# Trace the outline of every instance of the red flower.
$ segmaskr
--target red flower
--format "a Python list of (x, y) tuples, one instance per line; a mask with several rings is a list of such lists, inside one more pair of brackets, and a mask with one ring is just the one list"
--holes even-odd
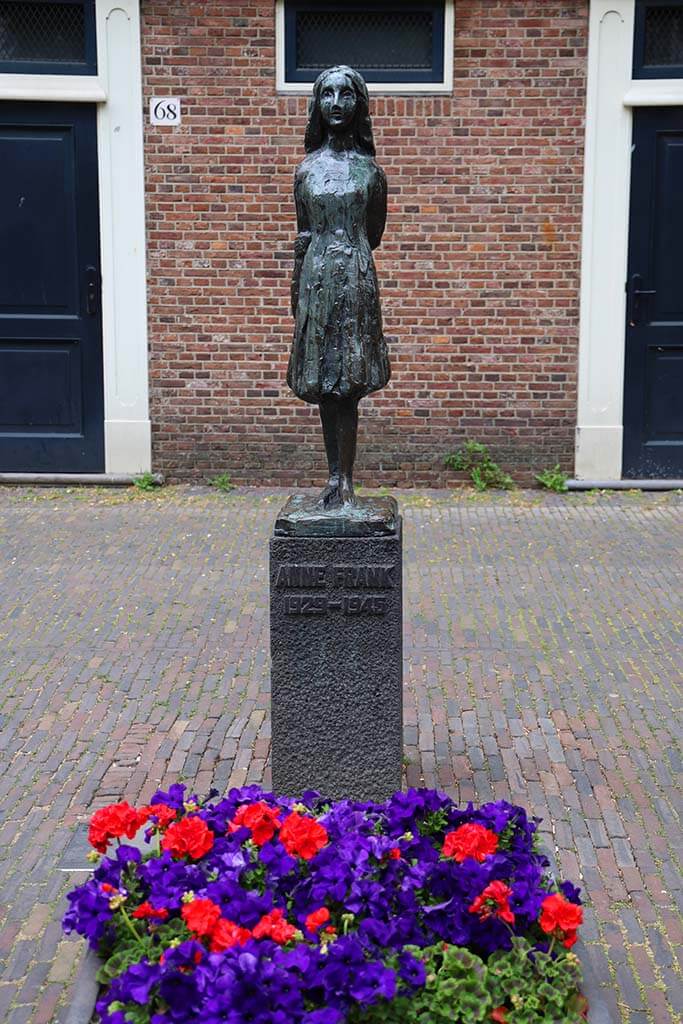
[(307, 931), (314, 933), (331, 918), (329, 911), (326, 907), (322, 907), (307, 915), (305, 922), (305, 927)]
[(297, 933), (297, 929), (286, 921), (284, 917), (284, 912), (280, 909), (275, 909), (268, 914), (263, 916), (253, 929), (252, 932), (254, 938), (271, 938), (276, 942), (280, 944), (285, 944), (291, 940)]
[(442, 851), (443, 856), (452, 857), (459, 863), (469, 857), (481, 862), (497, 849), (499, 837), (496, 833), (476, 823), (466, 823), (455, 830), (446, 834)]
[(388, 855), (390, 859), (401, 859), (401, 851), (399, 847), (395, 847), (390, 849)]
[(300, 857), (305, 860), (311, 860), (328, 842), (328, 834), (325, 828), (317, 821), (308, 817), (301, 816), (296, 812), (292, 812), (285, 820), (281, 828), (279, 838), (288, 854)]
[(272, 808), (263, 801), (239, 807), (234, 818), (229, 824), (229, 832), (235, 832), (241, 827), (246, 827), (251, 831), (253, 841), (257, 846), (261, 846), (272, 838), (280, 825), (280, 809)]
[(109, 883), (104, 882), (101, 886), (103, 892), (109, 894), (113, 894), (119, 892), (116, 888)]
[(127, 837), (131, 840), (147, 818), (124, 801), (104, 807), (95, 811), (89, 823), (88, 839), (91, 845), (101, 853), (105, 853), (109, 842), (113, 838)]
[(230, 948), (236, 945), (244, 945), (252, 935), (250, 931), (225, 918), (221, 918), (212, 930), (210, 948), (211, 952), (221, 952)]
[(506, 1024), (507, 1020), (507, 1010), (505, 1006), (499, 1006), (492, 1011), (490, 1015), (490, 1019), (498, 1024)]
[(171, 852), (173, 856), (180, 858), (186, 856), (197, 861), (212, 849), (214, 841), (214, 834), (199, 816), (189, 816), (170, 825), (163, 837), (161, 844), (163, 849)]
[(475, 899), (468, 909), (472, 913), (477, 913), (483, 921), (492, 916), (514, 925), (515, 917), (509, 906), (509, 899), (512, 894), (512, 889), (502, 881), (495, 880), (488, 885), (484, 889)]
[(152, 817), (156, 819), (156, 827), (163, 829), (176, 819), (177, 812), (175, 809), (161, 803), (149, 805), (142, 809), (141, 813), (145, 813), (148, 819)]
[(182, 906), (181, 915), (190, 930), (199, 936), (206, 936), (211, 935), (221, 916), (221, 908), (209, 898), (196, 898)]
[(565, 948), (571, 948), (577, 940), (577, 930), (583, 920), (583, 913), (581, 907), (569, 901), (559, 893), (548, 895), (543, 901), (539, 921), (541, 929), (546, 933), (561, 940)]
[(165, 908), (154, 908), (149, 902), (145, 901), (132, 912), (132, 917), (137, 919), (164, 920), (168, 917), (168, 910)]

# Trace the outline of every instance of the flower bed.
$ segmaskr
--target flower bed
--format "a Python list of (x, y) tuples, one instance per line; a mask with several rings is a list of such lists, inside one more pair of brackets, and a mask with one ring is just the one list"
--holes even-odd
[[(223, 800), (188, 798), (182, 785), (156, 793), (150, 806), (137, 810), (122, 802), (94, 812), (88, 838), (102, 857), (91, 878), (71, 892), (63, 928), (84, 935), (103, 961), (98, 977), (104, 988), (96, 1006), (103, 1024), (417, 1024), (490, 1021), (513, 1024), (584, 1021), (586, 1011), (577, 956), (571, 951), (582, 917), (578, 891), (569, 881), (557, 886), (547, 873), (548, 862), (535, 848), (536, 823), (520, 808), (502, 801), (460, 810), (447, 796), (432, 790), (401, 791), (384, 803), (328, 802), (309, 792), (298, 802), (249, 787), (232, 790)], [(124, 843), (145, 827), (148, 853)]]

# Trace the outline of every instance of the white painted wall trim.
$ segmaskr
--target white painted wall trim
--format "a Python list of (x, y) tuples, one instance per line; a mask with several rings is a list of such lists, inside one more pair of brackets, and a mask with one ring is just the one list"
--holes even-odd
[(105, 469), (107, 473), (138, 473), (151, 470), (151, 431), (148, 400), (148, 371), (142, 89), (139, 0), (96, 0), (98, 69), (105, 82), (107, 101), (98, 107), (98, 135), (102, 273), (105, 426)]
[(104, 386), (105, 471), (110, 474), (137, 474), (151, 469), (151, 432), (148, 403), (148, 373), (142, 99), (139, 0), (96, 0), (98, 76), (76, 76), (0, 74), (0, 100), (91, 102), (99, 104), (97, 116), (101, 246)]
[(575, 474), (578, 479), (620, 479), (622, 475), (623, 406), (625, 330), (625, 284), (627, 268), (632, 115), (624, 99), (630, 89), (635, 5), (634, 0), (592, 0), (590, 5), (580, 308), (578, 406), (576, 435)]
[(106, 100), (106, 92), (100, 76), (13, 74), (1, 73), (0, 78), (0, 100), (47, 100), (67, 102), (102, 102)]
[(623, 101), (625, 106), (629, 107), (644, 106), (676, 106), (683, 105), (683, 79), (656, 79), (644, 80), (633, 80), (630, 84)]
[[(367, 83), (369, 92), (374, 93), (406, 95), (439, 95), (451, 93), (453, 89), (454, 26), (455, 22), (454, 0), (445, 0), (444, 23), (444, 81), (440, 83)], [(285, 78), (285, 19), (284, 0), (276, 0), (275, 10), (276, 26), (276, 91), (280, 93), (306, 95), (311, 93), (311, 83), (286, 83)]]

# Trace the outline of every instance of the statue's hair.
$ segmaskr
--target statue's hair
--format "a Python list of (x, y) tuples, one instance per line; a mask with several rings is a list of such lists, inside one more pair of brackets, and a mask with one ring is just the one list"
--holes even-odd
[(354, 87), (357, 98), (357, 103), (352, 126), (354, 141), (357, 148), (373, 157), (376, 153), (369, 110), (369, 98), (366, 83), (358, 72), (346, 65), (337, 65), (327, 69), (320, 74), (314, 83), (312, 96), (309, 102), (308, 119), (304, 142), (306, 152), (311, 153), (322, 146), (327, 136), (327, 129), (321, 114), (320, 99), (323, 85), (327, 76), (335, 72), (341, 72), (348, 76)]

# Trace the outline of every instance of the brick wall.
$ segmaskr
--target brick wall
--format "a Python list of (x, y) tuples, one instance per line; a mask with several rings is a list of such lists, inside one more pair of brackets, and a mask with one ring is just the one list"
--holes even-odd
[[(441, 467), (443, 456), (466, 438), (483, 440), (519, 480), (528, 479), (530, 470), (559, 462), (571, 470), (575, 426), (583, 134), (588, 0), (457, 0), (453, 96), (370, 98), (379, 161), (386, 171), (390, 189), (387, 232), (376, 257), (394, 376), (386, 390), (362, 402), (357, 479), (361, 482), (443, 484), (453, 477)], [(145, 126), (151, 379), (154, 466), (175, 478), (200, 478), (228, 470), (237, 481), (287, 484), (319, 482), (325, 465), (316, 410), (292, 397), (284, 381), (292, 327), (288, 306), (295, 221), (291, 194), (293, 170), (302, 157), (307, 98), (275, 95), (274, 2), (144, 0), (142, 4), (144, 94), (179, 94), (184, 100), (183, 124), (178, 129)]]

